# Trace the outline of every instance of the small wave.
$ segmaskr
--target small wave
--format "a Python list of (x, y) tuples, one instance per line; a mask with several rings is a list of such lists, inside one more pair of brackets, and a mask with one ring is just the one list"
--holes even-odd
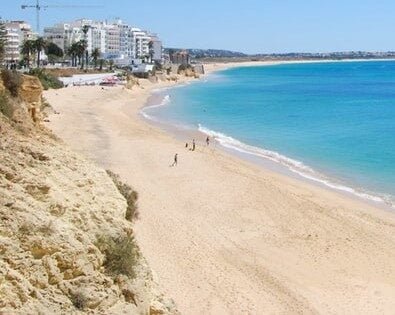
[(148, 106), (143, 107), (140, 111), (140, 114), (147, 119), (154, 121), (158, 121), (156, 118), (148, 114), (147, 111), (148, 110), (168, 105), (170, 103), (171, 99), (170, 100), (170, 95), (166, 95), (159, 104), (156, 104)]
[(367, 192), (349, 187), (338, 183), (334, 183), (334, 181), (327, 178), (302, 162), (287, 157), (277, 152), (268, 150), (245, 144), (240, 141), (222, 133), (208, 129), (199, 124), (199, 131), (213, 138), (221, 145), (226, 148), (250, 155), (270, 160), (284, 166), (289, 170), (305, 178), (319, 183), (333, 189), (349, 193), (364, 199), (370, 200), (371, 201), (384, 203), (392, 207), (395, 205), (389, 196), (377, 196)]
[(148, 106), (144, 107), (144, 109), (149, 109), (165, 106), (169, 104), (170, 102), (170, 95), (165, 95), (161, 102), (161, 103)]

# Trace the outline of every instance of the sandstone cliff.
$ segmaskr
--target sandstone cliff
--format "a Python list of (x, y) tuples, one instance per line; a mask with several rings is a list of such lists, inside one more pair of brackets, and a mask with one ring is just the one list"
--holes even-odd
[[(107, 173), (68, 149), (36, 121), (32, 121), (31, 108), (38, 108), (41, 103), (41, 87), (34, 77), (23, 77), (17, 109), (18, 117), (7, 118), (0, 112), (0, 246), (0, 313), (8, 314), (15, 313), (32, 314), (81, 313), (124, 314), (173, 314), (177, 312), (171, 300), (167, 300), (158, 292), (150, 270), (133, 239), (133, 227), (131, 222), (125, 219), (127, 202)], [(134, 261), (130, 261), (133, 275), (110, 267), (108, 249), (103, 249), (103, 240), (117, 240), (125, 238), (133, 248)], [(122, 259), (124, 251), (118, 251)]]

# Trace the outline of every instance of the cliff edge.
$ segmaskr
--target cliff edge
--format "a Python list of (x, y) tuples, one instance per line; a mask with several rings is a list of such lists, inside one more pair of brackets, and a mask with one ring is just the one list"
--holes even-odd
[(22, 76), (19, 80), (19, 88), (13, 92), (9, 90), (9, 82), (0, 82), (0, 222), (0, 313), (94, 313), (117, 314), (178, 314), (172, 302), (159, 293), (151, 271), (141, 254), (133, 236), (133, 227), (129, 213), (128, 218), (129, 201), (121, 193), (118, 182), (104, 171), (69, 149), (40, 124), (42, 104), (41, 96), (42, 86), (36, 77)]

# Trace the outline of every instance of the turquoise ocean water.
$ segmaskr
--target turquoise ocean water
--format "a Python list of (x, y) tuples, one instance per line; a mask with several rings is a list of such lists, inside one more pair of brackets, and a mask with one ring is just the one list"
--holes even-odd
[(210, 75), (205, 81), (161, 92), (164, 98), (161, 104), (145, 108), (143, 114), (147, 117), (167, 123), (190, 128), (196, 128), (216, 138), (219, 143), (228, 148), (264, 159), (269, 159), (283, 165), (293, 172), (335, 188), (347, 191), (375, 200), (381, 199), (390, 204), (394, 204), (395, 198), (395, 61), (368, 61), (366, 62), (349, 62), (286, 64), (269, 66), (235, 68)]

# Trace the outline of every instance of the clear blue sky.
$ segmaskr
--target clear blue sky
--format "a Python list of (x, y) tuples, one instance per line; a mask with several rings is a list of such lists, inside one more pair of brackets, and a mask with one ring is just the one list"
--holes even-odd
[[(320, 52), (354, 50), (384, 51), (395, 50), (395, 0), (198, 0), (194, 1), (184, 0), (41, 0), (42, 4), (100, 4), (103, 8), (89, 9), (49, 9), (42, 12), (42, 26), (50, 25), (58, 21), (65, 21), (76, 18), (111, 19), (119, 17), (131, 24), (159, 33), (166, 46), (185, 48), (217, 48), (235, 50), (249, 53), (298, 52)], [(0, 0), (0, 16), (4, 19), (24, 19), (35, 25), (35, 10), (21, 10), (19, 5), (27, 3), (34, 4), (36, 0)]]

